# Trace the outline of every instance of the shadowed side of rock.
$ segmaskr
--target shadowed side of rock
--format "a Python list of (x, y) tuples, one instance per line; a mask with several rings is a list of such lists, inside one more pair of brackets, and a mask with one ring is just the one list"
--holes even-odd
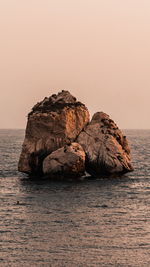
[(88, 110), (85, 105), (80, 102), (76, 101), (76, 98), (71, 95), (68, 91), (63, 91), (55, 95), (53, 95), (36, 104), (31, 111), (28, 116), (28, 120), (26, 130), (24, 143), (23, 144), (18, 166), (18, 170), (29, 174), (42, 173), (42, 166), (44, 158), (52, 152), (65, 145), (75, 141), (75, 140), (79, 134), (88, 123), (89, 121), (89, 114)]
[(86, 154), (86, 170), (89, 174), (94, 175), (98, 175), (120, 173), (125, 173), (133, 170), (131, 163), (130, 149), (126, 138), (118, 128), (112, 119), (106, 114), (102, 112), (98, 112), (93, 115), (93, 117), (91, 121), (80, 134), (77, 141), (83, 148)]

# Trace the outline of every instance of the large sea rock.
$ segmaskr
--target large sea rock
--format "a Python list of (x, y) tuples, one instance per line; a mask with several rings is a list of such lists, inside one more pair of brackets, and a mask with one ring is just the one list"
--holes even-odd
[(75, 178), (83, 176), (85, 173), (85, 153), (82, 147), (77, 143), (71, 143), (70, 145), (66, 145), (63, 147), (53, 152), (44, 159), (43, 164), (43, 173), (49, 177), (50, 178), (60, 179), (65, 178)]
[(91, 121), (89, 121), (89, 112), (85, 105), (79, 101), (66, 90), (48, 97), (44, 98), (44, 100), (36, 104), (28, 115), (28, 120), (26, 130), (24, 143), (23, 144), (18, 166), (19, 171), (35, 175), (49, 175), (49, 177), (60, 176), (62, 177), (69, 176), (79, 177), (83, 175), (85, 170), (89, 174), (97, 176), (105, 175), (120, 174), (134, 170), (131, 164), (131, 158), (129, 145), (126, 137), (111, 118), (106, 114), (102, 112), (98, 112), (94, 114)]
[(89, 122), (89, 111), (83, 103), (77, 101), (75, 97), (71, 95), (68, 91), (63, 91), (57, 94), (55, 94), (46, 98), (42, 101), (36, 104), (28, 115), (28, 120), (26, 130), (24, 143), (23, 144), (18, 166), (18, 170), (30, 174), (42, 173), (42, 166), (44, 158), (51, 153), (59, 148), (63, 147), (64, 145), (69, 144), (75, 141), (77, 137), (83, 129)]
[(86, 170), (89, 174), (94, 175), (105, 175), (117, 173), (125, 173), (133, 170), (131, 163), (130, 149), (128, 143), (127, 139), (118, 127), (110, 117), (106, 114), (102, 112), (98, 112), (93, 115), (91, 122), (86, 126), (77, 139), (77, 141), (83, 148), (86, 154)]

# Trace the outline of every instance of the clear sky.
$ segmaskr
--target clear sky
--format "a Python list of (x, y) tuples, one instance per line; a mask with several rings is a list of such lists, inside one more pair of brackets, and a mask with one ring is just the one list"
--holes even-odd
[(116, 121), (120, 128), (150, 128), (150, 0), (0, 0), (0, 128), (25, 128), (26, 124), (26, 116), (36, 102), (42, 100), (43, 98), (63, 89), (67, 89), (81, 101), (85, 103), (92, 114), (97, 111), (103, 111), (107, 113)]

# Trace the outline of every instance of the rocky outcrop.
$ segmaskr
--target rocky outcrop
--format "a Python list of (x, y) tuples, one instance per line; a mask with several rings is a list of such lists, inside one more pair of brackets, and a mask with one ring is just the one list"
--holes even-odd
[(87, 108), (67, 91), (63, 91), (57, 94), (52, 95), (51, 97), (47, 97), (42, 101), (36, 104), (28, 115), (28, 120), (26, 129), (25, 138), (22, 149), (18, 166), (18, 170), (29, 174), (42, 173), (42, 166), (44, 158), (51, 153), (59, 148), (63, 147), (65, 145), (75, 141), (75, 140), (79, 134), (87, 124), (89, 121), (89, 113)]
[(83, 148), (77, 143), (73, 143), (69, 145), (67, 145), (53, 152), (44, 159), (43, 164), (43, 173), (49, 177), (57, 179), (56, 178), (60, 179), (65, 177), (71, 178), (75, 178), (83, 176), (85, 171), (85, 154)]
[(89, 122), (89, 112), (85, 105), (78, 101), (66, 90), (48, 97), (44, 98), (44, 100), (36, 104), (28, 115), (28, 120), (26, 130), (24, 143), (23, 144), (18, 166), (19, 171), (30, 174), (47, 175), (50, 177), (63, 177), (67, 176), (75, 177), (79, 177), (83, 175), (85, 170), (89, 174), (98, 176), (129, 172), (133, 170), (131, 162), (130, 150), (127, 139), (119, 129), (112, 119), (106, 114), (102, 112), (98, 112), (93, 115), (91, 122)]
[(125, 137), (111, 118), (106, 114), (102, 112), (99, 112), (94, 114), (92, 119), (90, 123), (86, 126), (77, 139), (77, 141), (83, 148), (86, 154), (86, 170), (89, 174), (94, 175), (98, 175), (118, 173), (123, 173), (134, 170), (131, 165), (130, 149), (127, 140), (126, 135)]

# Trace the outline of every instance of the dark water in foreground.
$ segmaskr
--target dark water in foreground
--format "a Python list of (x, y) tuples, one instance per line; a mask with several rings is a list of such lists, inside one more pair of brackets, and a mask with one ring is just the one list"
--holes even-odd
[[(131, 143), (134, 167), (135, 171), (120, 178), (92, 180), (88, 179), (77, 183), (65, 182), (36, 181), (30, 180), (24, 175), (17, 172), (17, 163), (24, 135), (24, 131), (20, 130), (0, 130), (0, 242), (0, 266), (61, 266), (73, 266), (86, 267), (103, 266), (107, 267), (112, 266), (122, 266), (126, 267), (131, 266), (150, 266), (150, 131), (136, 130), (126, 131), (126, 134)], [(19, 201), (20, 205), (15, 204)]]

